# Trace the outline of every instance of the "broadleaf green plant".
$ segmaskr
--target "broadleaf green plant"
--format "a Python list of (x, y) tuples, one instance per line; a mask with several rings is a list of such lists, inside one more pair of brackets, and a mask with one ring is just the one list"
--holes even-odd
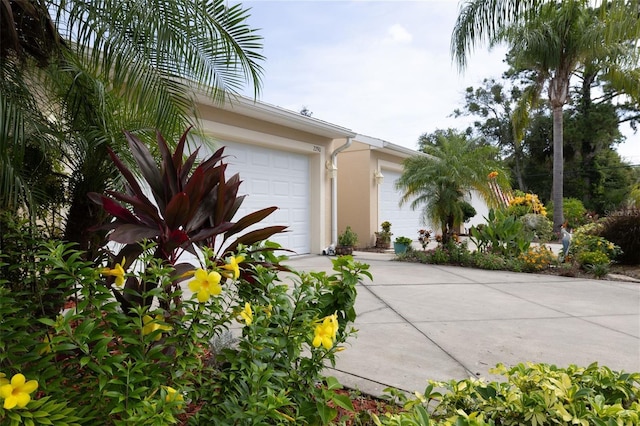
[(478, 251), (495, 253), (507, 257), (517, 257), (522, 253), (527, 251), (533, 239), (533, 233), (525, 228), (523, 223), (515, 216), (509, 215), (500, 210), (491, 209), (488, 215), (485, 219), (487, 223), (472, 227), (470, 233), (470, 238), (477, 247)]

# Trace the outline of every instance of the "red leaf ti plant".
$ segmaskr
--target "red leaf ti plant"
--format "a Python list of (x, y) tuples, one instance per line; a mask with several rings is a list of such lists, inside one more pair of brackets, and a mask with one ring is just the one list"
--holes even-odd
[[(271, 226), (259, 229), (247, 230), (275, 211), (277, 207), (267, 207), (234, 221), (234, 217), (242, 203), (244, 196), (237, 196), (241, 181), (237, 173), (226, 180), (225, 173), (227, 164), (223, 162), (224, 146), (208, 158), (196, 165), (199, 148), (186, 157), (184, 151), (189, 128), (176, 144), (175, 152), (171, 153), (167, 143), (161, 134), (157, 133), (157, 142), (161, 158), (159, 164), (144, 143), (131, 133), (125, 132), (131, 151), (144, 185), (139, 183), (134, 172), (128, 168), (114, 152), (109, 149), (109, 155), (126, 182), (124, 192), (108, 191), (104, 194), (90, 193), (88, 197), (113, 217), (111, 222), (98, 228), (108, 231), (108, 239), (125, 245), (113, 260), (127, 270), (143, 253), (142, 241), (146, 240), (154, 242), (156, 247), (153, 256), (174, 268), (176, 277), (195, 267), (190, 264), (176, 262), (185, 251), (197, 255), (198, 248), (210, 247), (218, 259), (238, 249), (240, 245), (251, 246), (285, 230), (287, 226)], [(133, 297), (126, 293), (121, 293), (114, 289), (115, 297), (128, 308), (140, 303), (148, 307), (152, 301)], [(134, 279), (127, 279), (126, 286), (141, 294), (155, 287), (157, 283), (141, 283)], [(180, 281), (177, 277), (172, 285)]]

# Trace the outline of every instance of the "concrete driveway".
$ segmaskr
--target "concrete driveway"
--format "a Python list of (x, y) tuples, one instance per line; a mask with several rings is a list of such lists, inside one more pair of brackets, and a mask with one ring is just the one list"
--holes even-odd
[[(544, 275), (481, 270), (468, 268), (395, 262), (390, 254), (355, 252), (355, 260), (370, 264), (374, 279), (359, 286), (356, 307), (358, 315), (355, 325), (359, 332), (344, 352), (339, 353), (335, 369), (330, 369), (326, 374), (335, 376), (345, 385), (375, 395), (383, 394), (383, 389), (390, 386), (411, 392), (424, 390), (428, 379), (438, 380), (461, 379), (474, 376), (493, 380), (499, 378), (488, 373), (498, 362), (509, 366), (522, 362), (544, 362), (562, 367), (571, 364), (586, 366), (595, 361), (614, 370), (640, 372), (640, 284), (620, 281), (591, 280)], [(326, 256), (302, 256), (285, 262), (298, 270), (313, 271), (331, 271), (331, 258)]]

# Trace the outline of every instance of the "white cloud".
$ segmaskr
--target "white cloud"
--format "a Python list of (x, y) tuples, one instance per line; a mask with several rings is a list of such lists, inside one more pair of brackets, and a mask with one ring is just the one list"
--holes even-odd
[(406, 43), (410, 43), (413, 38), (411, 34), (401, 25), (395, 24), (389, 28), (387, 32), (392, 42)]

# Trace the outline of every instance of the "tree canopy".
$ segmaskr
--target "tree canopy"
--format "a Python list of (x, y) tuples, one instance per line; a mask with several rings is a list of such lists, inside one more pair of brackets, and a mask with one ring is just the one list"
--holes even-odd
[[(190, 125), (198, 125), (195, 101), (197, 92), (206, 94), (217, 102), (224, 102), (248, 83), (258, 94), (261, 83), (261, 36), (247, 24), (248, 11), (239, 4), (230, 6), (225, 0), (107, 0), (87, 1), (20, 0), (0, 3), (2, 34), (0, 38), (0, 180), (0, 206), (5, 209), (27, 208), (31, 214), (50, 219), (51, 215), (42, 215), (42, 208), (56, 199), (47, 198), (48, 193), (63, 195), (65, 208), (58, 207), (57, 212), (67, 212), (62, 219), (66, 239), (78, 242), (86, 249), (85, 229), (103, 219), (85, 197), (89, 191), (99, 192), (118, 185), (118, 179), (108, 160), (106, 146), (128, 158), (122, 149), (126, 141), (121, 130), (127, 129), (147, 141), (154, 140), (156, 129), (173, 141)], [(33, 177), (50, 175), (50, 186), (43, 186)], [(35, 164), (27, 160), (26, 152), (35, 153), (43, 160)]]

